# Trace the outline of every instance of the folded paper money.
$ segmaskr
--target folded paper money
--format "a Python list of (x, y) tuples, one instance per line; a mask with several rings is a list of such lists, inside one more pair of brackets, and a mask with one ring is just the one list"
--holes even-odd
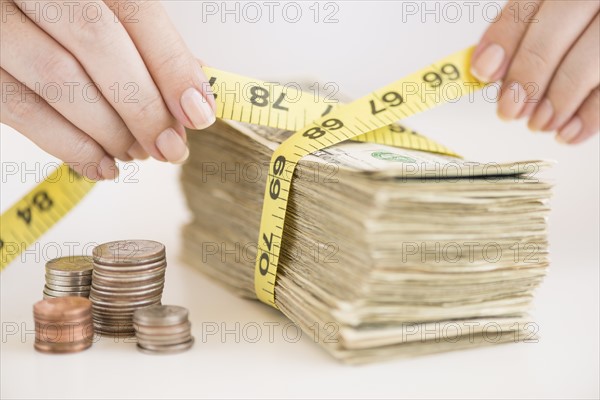
[[(458, 158), (369, 143), (345, 142), (317, 152), (301, 160), (293, 177), (276, 285), (276, 304), (283, 313), (313, 337), (335, 357), (349, 363), (369, 362), (397, 356), (411, 356), (505, 342), (535, 340), (536, 326), (528, 315), (535, 288), (540, 284), (548, 267), (546, 222), (551, 186), (537, 175), (549, 162), (533, 161), (502, 164), (469, 162)], [(190, 159), (183, 167), (182, 185), (193, 218), (183, 231), (183, 260), (241, 296), (255, 298), (253, 281), (257, 239), (269, 161), (273, 150), (292, 132), (238, 123), (220, 121), (203, 132), (189, 131)]]

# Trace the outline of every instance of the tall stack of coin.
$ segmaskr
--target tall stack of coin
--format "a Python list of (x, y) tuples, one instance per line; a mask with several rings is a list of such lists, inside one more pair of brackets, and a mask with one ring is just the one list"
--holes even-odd
[(46, 267), (45, 284), (43, 294), (45, 299), (52, 298), (70, 296), (89, 297), (92, 277), (92, 273), (93, 265), (90, 257), (82, 256), (68, 256), (51, 260), (46, 263)]
[(151, 353), (171, 353), (183, 351), (192, 347), (194, 340), (191, 334), (191, 324), (188, 320), (188, 310), (183, 307), (168, 305), (157, 305), (140, 309), (135, 312), (133, 316), (133, 320), (138, 346), (141, 351)]
[(112, 336), (133, 336), (135, 332), (132, 319), (134, 311), (143, 307), (160, 304), (164, 285), (164, 280), (166, 267), (165, 248), (161, 243), (145, 240), (112, 241), (98, 246), (93, 249), (93, 262), (94, 266), (90, 299), (92, 303), (92, 312), (95, 330), (99, 333)]
[(92, 345), (94, 332), (91, 313), (91, 303), (88, 299), (80, 297), (62, 297), (42, 300), (34, 304), (33, 311), (36, 333), (34, 346), (36, 350), (48, 353), (65, 353), (81, 351), (88, 348)]

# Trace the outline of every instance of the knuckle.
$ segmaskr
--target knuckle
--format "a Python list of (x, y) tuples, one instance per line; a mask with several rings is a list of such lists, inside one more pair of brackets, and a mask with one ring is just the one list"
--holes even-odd
[(2, 106), (9, 120), (20, 123), (26, 123), (30, 120), (32, 115), (38, 113), (43, 106), (42, 101), (38, 96), (32, 93), (25, 93), (27, 89), (21, 86), (19, 92), (11, 95), (5, 95), (3, 86), (2, 100)]
[(131, 117), (135, 121), (136, 125), (148, 126), (150, 121), (157, 121), (157, 119), (166, 114), (166, 109), (163, 100), (161, 96), (157, 94), (157, 95), (151, 97), (137, 103), (135, 108), (132, 112)]
[(75, 39), (80, 46), (88, 46), (92, 45), (98, 47), (113, 42), (113, 36), (109, 33), (113, 31), (115, 23), (114, 18), (109, 16), (107, 12), (98, 3), (95, 11), (91, 11), (74, 13), (74, 17), (73, 22), (68, 25), (71, 31), (71, 37)]
[(174, 45), (165, 48), (177, 49), (171, 54), (157, 55), (154, 59), (152, 69), (156, 76), (161, 78), (161, 83), (165, 86), (171, 88), (173, 92), (177, 92), (189, 87), (201, 87), (200, 75), (196, 72), (198, 68), (195, 61), (183, 47)]
[(179, 43), (169, 43), (163, 48), (171, 49), (172, 52), (161, 54), (157, 54), (153, 57), (153, 68), (156, 72), (158, 76), (186, 76), (191, 74), (182, 73), (182, 71), (190, 70), (193, 65), (190, 62), (191, 58), (185, 49), (180, 47)]
[(551, 53), (551, 49), (548, 48), (547, 44), (541, 41), (525, 41), (522, 46), (523, 46), (517, 57), (518, 57), (516, 61), (522, 64), (523, 69), (533, 71), (546, 71), (551, 65), (548, 55)]
[(73, 160), (71, 161), (79, 161), (84, 163), (88, 163), (99, 162), (103, 154), (101, 150), (97, 144), (88, 136), (84, 134), (80, 134), (73, 138), (70, 142), (70, 147), (69, 151)]
[(77, 82), (82, 74), (82, 68), (75, 58), (63, 52), (53, 52), (48, 54), (42, 55), (37, 59), (33, 66), (45, 84), (52, 82), (63, 84), (67, 82)]

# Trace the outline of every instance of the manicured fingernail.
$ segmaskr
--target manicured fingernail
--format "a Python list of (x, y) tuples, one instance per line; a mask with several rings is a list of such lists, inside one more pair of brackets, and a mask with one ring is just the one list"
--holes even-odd
[(100, 162), (98, 166), (98, 172), (101, 178), (107, 180), (111, 179), (115, 179), (119, 175), (119, 171), (113, 159), (105, 155)]
[(159, 150), (168, 162), (179, 164), (184, 162), (189, 156), (189, 150), (182, 138), (177, 134), (173, 128), (168, 128), (160, 134), (156, 140), (156, 145)]
[(540, 131), (549, 123), (552, 118), (554, 114), (553, 106), (549, 100), (546, 97), (539, 105), (535, 111), (528, 124), (529, 128), (534, 131)]
[(502, 119), (509, 120), (516, 118), (520, 113), (525, 103), (526, 97), (526, 92), (520, 83), (514, 82), (506, 89), (504, 89), (498, 104), (498, 114)]
[(129, 148), (128, 153), (133, 159), (138, 159), (143, 160), (149, 157), (148, 153), (144, 150), (140, 143), (136, 141), (133, 145)]
[(181, 95), (181, 105), (186, 115), (195, 129), (204, 129), (211, 125), (215, 122), (216, 117), (210, 105), (200, 92), (194, 88), (189, 88)]
[(562, 143), (569, 143), (578, 136), (582, 129), (583, 125), (581, 120), (577, 115), (571, 119), (571, 121), (564, 126), (558, 133), (556, 140)]
[(501, 46), (497, 44), (491, 44), (483, 50), (473, 61), (471, 68), (471, 74), (481, 81), (486, 82), (492, 81), (494, 75), (500, 68), (504, 60), (505, 52)]

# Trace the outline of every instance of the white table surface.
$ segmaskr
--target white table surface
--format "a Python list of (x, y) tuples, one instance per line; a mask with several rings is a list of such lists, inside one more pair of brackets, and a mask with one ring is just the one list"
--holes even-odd
[[(2, 335), (1, 348), (1, 398), (138, 398), (187, 397), (270, 398), (286, 397), (389, 398), (508, 398), (597, 398), (599, 394), (598, 138), (575, 148), (560, 147), (549, 136), (529, 133), (522, 122), (507, 124), (495, 118), (493, 103), (461, 101), (413, 118), (411, 126), (451, 146), (472, 160), (491, 161), (545, 158), (560, 162), (548, 175), (556, 184), (550, 220), (551, 266), (548, 276), (537, 293), (533, 315), (539, 326), (540, 342), (511, 344), (354, 367), (339, 364), (304, 335), (297, 343), (286, 339), (283, 329), (288, 322), (280, 313), (256, 302), (239, 299), (180, 262), (180, 228), (189, 218), (178, 181), (179, 168), (152, 161), (140, 162), (135, 183), (102, 183), (66, 218), (40, 239), (39, 244), (0, 274)], [(194, 52), (216, 66), (252, 76), (298, 76), (304, 74), (336, 80), (345, 91), (355, 96), (391, 81), (450, 52), (474, 43), (486, 25), (484, 21), (451, 24), (411, 21), (395, 24), (397, 2), (379, 3), (373, 8), (363, 2), (340, 3), (339, 23), (333, 26), (314, 25), (312, 35), (343, 35), (336, 38), (340, 51), (331, 56), (328, 41), (308, 40), (302, 33), (306, 27), (288, 24), (198, 23), (199, 3), (170, 1), (168, 8)], [(127, 238), (146, 238), (161, 241), (168, 247), (168, 270), (163, 303), (188, 306), (196, 342), (192, 350), (178, 355), (152, 356), (139, 353), (134, 344), (105, 338), (85, 352), (62, 356), (41, 354), (33, 350), (32, 304), (41, 298), (44, 260), (54, 256), (58, 247), (64, 256), (69, 246), (89, 250), (94, 243)], [(16, 162), (20, 169), (32, 169), (54, 160), (4, 124), (0, 138), (2, 166)], [(3, 211), (35, 184), (35, 177), (3, 177), (0, 201)], [(254, 344), (231, 334), (202, 337), (208, 326), (235, 331), (239, 322), (238, 333), (251, 322), (264, 327), (262, 338)], [(269, 33), (259, 55), (239, 42), (242, 33)], [(380, 41), (368, 41), (361, 35), (379, 28)], [(268, 336), (268, 324), (276, 324), (272, 343)], [(399, 40), (413, 33), (421, 40)], [(9, 334), (17, 326), (19, 334)]]

